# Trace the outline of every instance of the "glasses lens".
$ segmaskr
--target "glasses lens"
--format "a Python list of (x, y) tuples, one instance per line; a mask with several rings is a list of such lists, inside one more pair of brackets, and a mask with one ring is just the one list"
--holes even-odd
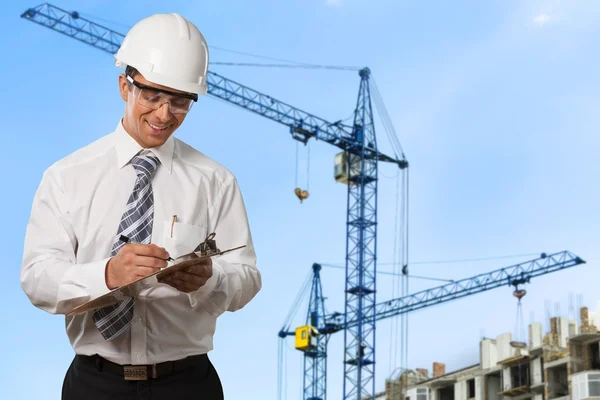
[(139, 104), (154, 109), (158, 109), (165, 103), (169, 104), (170, 113), (186, 113), (192, 108), (193, 100), (178, 96), (164, 93), (159, 90), (155, 90), (146, 88), (140, 89), (134, 86), (134, 94)]

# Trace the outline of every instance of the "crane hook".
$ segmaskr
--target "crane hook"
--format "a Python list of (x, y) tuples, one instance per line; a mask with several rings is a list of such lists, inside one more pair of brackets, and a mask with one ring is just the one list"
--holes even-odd
[(301, 190), (300, 188), (296, 188), (295, 191), (296, 196), (298, 197), (301, 203), (310, 196), (307, 190)]
[(527, 294), (526, 290), (522, 289), (519, 289), (517, 287), (513, 293), (513, 297), (514, 295), (519, 301)]

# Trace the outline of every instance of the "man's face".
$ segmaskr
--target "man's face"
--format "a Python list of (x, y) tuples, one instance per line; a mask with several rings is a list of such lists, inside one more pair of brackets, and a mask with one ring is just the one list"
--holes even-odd
[[(164, 103), (157, 110), (138, 103), (134, 97), (134, 86), (128, 82), (127, 77), (123, 74), (119, 76), (119, 85), (121, 97), (126, 103), (126, 111), (123, 120), (124, 129), (143, 147), (148, 148), (159, 146), (165, 143), (168, 139), (183, 122), (188, 113), (171, 113), (169, 109), (169, 103)], [(159, 89), (163, 89), (172, 92), (179, 92), (169, 88), (154, 84), (146, 80), (142, 75), (138, 73), (133, 78), (136, 82)]]

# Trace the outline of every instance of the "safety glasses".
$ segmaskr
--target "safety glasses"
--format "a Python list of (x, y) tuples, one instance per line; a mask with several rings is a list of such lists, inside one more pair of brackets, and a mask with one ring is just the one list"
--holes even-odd
[(166, 90), (155, 88), (138, 82), (128, 75), (127, 79), (133, 86), (133, 96), (137, 103), (146, 107), (153, 109), (159, 109), (163, 104), (168, 103), (169, 105), (169, 111), (172, 113), (188, 113), (194, 103), (199, 97), (195, 94), (178, 93)]

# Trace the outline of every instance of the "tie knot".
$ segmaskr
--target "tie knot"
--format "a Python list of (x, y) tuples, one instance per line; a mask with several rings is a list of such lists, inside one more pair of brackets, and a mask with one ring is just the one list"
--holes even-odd
[(138, 155), (133, 158), (131, 162), (138, 176), (144, 175), (146, 178), (150, 178), (150, 177), (158, 165), (158, 159), (156, 156), (148, 155)]

